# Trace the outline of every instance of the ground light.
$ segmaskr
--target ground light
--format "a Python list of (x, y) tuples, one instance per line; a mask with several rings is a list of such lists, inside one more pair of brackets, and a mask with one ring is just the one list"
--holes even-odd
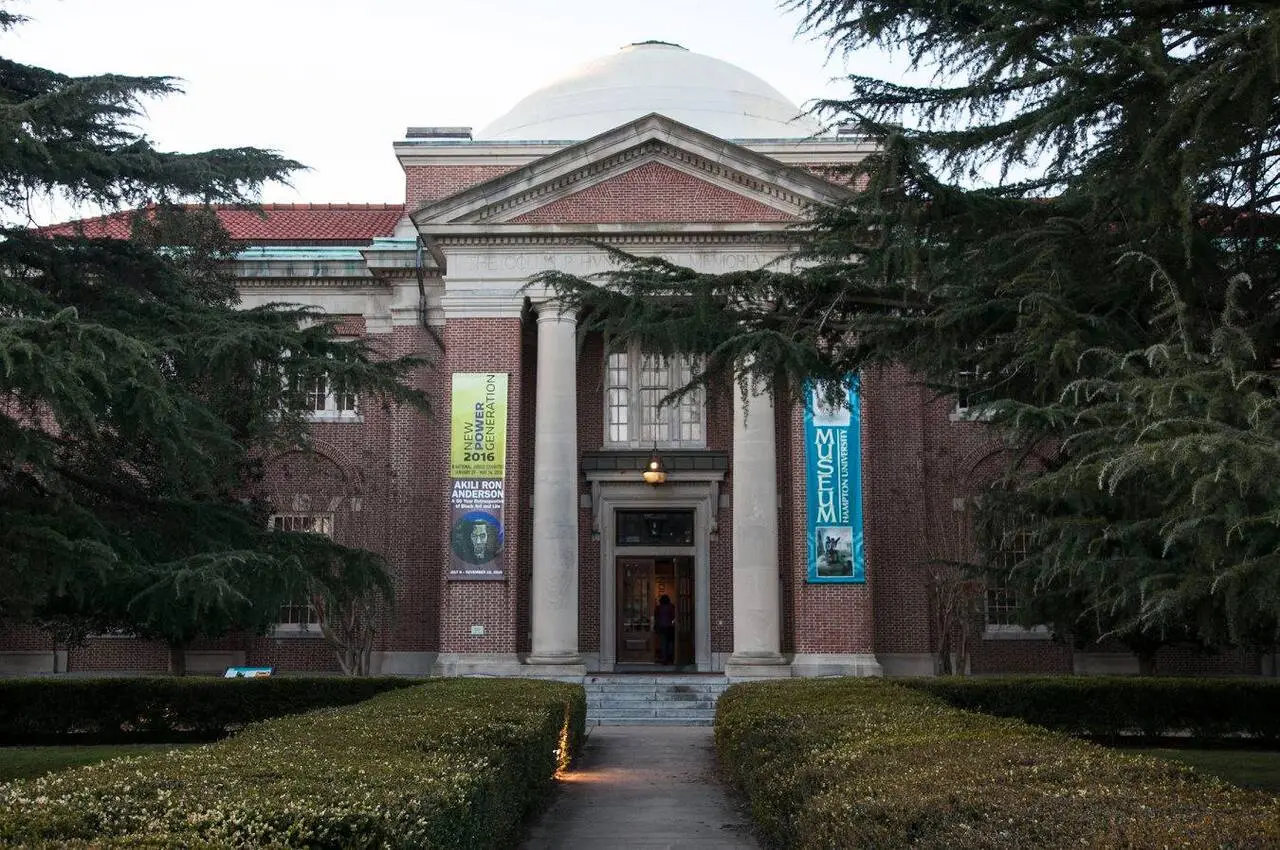
[(557, 749), (555, 751), (556, 767), (555, 778), (563, 778), (571, 759), (570, 744), (571, 710), (566, 706), (564, 721), (560, 733)]

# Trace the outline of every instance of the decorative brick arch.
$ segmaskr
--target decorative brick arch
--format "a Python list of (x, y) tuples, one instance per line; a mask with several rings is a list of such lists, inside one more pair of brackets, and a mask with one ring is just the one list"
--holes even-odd
[(347, 545), (366, 547), (371, 543), (365, 524), (354, 521), (362, 508), (362, 477), (349, 460), (329, 446), (319, 442), (311, 446), (286, 450), (271, 457), (264, 464), (263, 490), (275, 513), (333, 514), (335, 538)]
[[(998, 461), (1007, 460), (1012, 452), (997, 439), (993, 439), (978, 446), (963, 457), (955, 470), (964, 480), (981, 484), (984, 490), (996, 476), (989, 473), (991, 467)], [(1022, 462), (1022, 467), (1043, 470), (1048, 464), (1047, 460), (1040, 452), (1033, 452)]]

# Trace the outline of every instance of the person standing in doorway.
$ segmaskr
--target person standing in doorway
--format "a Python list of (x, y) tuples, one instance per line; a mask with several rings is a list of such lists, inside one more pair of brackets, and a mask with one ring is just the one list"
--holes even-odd
[(654, 628), (659, 633), (660, 653), (660, 663), (666, 665), (674, 664), (676, 609), (668, 594), (663, 594), (660, 598), (654, 613)]

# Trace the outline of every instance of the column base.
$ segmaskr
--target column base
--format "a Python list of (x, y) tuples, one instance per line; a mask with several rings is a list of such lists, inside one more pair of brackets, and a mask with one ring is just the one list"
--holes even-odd
[(727, 659), (724, 672), (728, 679), (736, 680), (787, 678), (791, 676), (791, 666), (783, 655), (772, 653), (735, 653)]
[(796, 653), (791, 664), (791, 674), (796, 677), (876, 677), (884, 675), (884, 669), (874, 654), (868, 653)]
[(515, 653), (445, 653), (441, 652), (437, 657), (431, 669), (431, 675), (445, 677), (472, 676), (517, 677), (524, 675), (524, 667)]
[(582, 656), (577, 653), (564, 653), (562, 654), (550, 654), (530, 655), (525, 658), (524, 669), (517, 675), (540, 678), (557, 678), (576, 677), (580, 679), (587, 675), (587, 666)]

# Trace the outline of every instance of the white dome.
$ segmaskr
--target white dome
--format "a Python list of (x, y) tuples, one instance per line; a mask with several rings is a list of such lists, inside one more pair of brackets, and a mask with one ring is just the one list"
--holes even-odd
[(802, 138), (818, 133), (820, 126), (769, 84), (737, 66), (663, 42), (645, 42), (626, 46), (616, 54), (589, 62), (567, 76), (527, 96), (505, 114), (474, 135), (479, 140), (583, 140), (643, 116), (656, 112), (724, 139)]

